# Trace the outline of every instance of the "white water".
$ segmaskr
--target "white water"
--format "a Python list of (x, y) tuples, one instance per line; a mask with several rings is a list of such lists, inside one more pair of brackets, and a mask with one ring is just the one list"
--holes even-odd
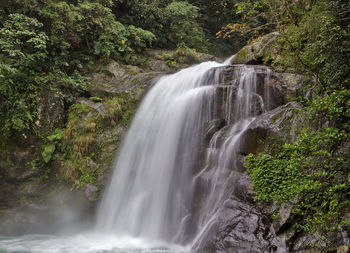
[(150, 243), (149, 241), (138, 238), (123, 236), (121, 237), (110, 234), (92, 233), (85, 233), (72, 236), (35, 235), (27, 235), (16, 237), (4, 237), (0, 236), (0, 252), (3, 253), (70, 253), (184, 253), (188, 252), (188, 249), (177, 245), (173, 245), (169, 244), (165, 246), (164, 244)]
[[(234, 91), (235, 86), (233, 85), (227, 90), (225, 102), (223, 106), (225, 113), (226, 121), (232, 125), (222, 129), (214, 134), (210, 141), (209, 147), (206, 152), (206, 159), (204, 168), (193, 178), (193, 184), (201, 183), (206, 185), (206, 194), (204, 203), (200, 209), (197, 226), (197, 234), (191, 244), (191, 248), (197, 249), (201, 247), (206, 234), (217, 220), (219, 211), (225, 200), (229, 199), (234, 189), (234, 184), (240, 175), (237, 171), (239, 162), (239, 147), (242, 141), (241, 136), (248, 128), (251, 122), (256, 118), (253, 117), (264, 111), (265, 106), (262, 97), (257, 94), (257, 82), (256, 69), (251, 66), (243, 66), (235, 69), (237, 80), (232, 80), (239, 83), (236, 91)], [(269, 78), (269, 69), (263, 67), (262, 71), (266, 74), (266, 78)], [(269, 82), (265, 78), (265, 83)]]
[[(104, 195), (98, 211), (96, 227), (92, 233), (85, 233), (71, 237), (63, 237), (32, 235), (14, 238), (0, 237), (0, 252), (68, 252), (136, 252), (140, 253), (153, 252), (189, 252), (191, 248), (200, 247), (202, 238), (215, 220), (220, 206), (228, 196), (227, 187), (234, 180), (235, 172), (231, 169), (235, 162), (234, 156), (242, 134), (247, 129), (255, 114), (252, 100), (256, 93), (254, 67), (242, 67), (239, 71), (239, 86), (236, 95), (230, 87), (225, 108), (228, 123), (235, 123), (226, 133), (227, 138), (219, 144), (219, 134), (215, 135), (210, 142), (206, 157), (206, 166), (195, 176), (194, 168), (198, 167), (198, 161), (202, 130), (205, 123), (215, 119), (216, 103), (215, 98), (217, 86), (220, 80), (220, 70), (209, 73), (211, 69), (229, 64), (230, 59), (223, 64), (212, 62), (203, 63), (161, 78), (145, 97), (134, 119), (121, 148), (108, 189)], [(199, 216), (195, 217), (192, 212), (196, 181), (204, 179), (207, 184), (207, 197), (203, 204)]]
[(121, 236), (125, 234), (153, 241), (177, 242), (181, 241), (186, 227), (186, 217), (191, 214), (189, 208), (191, 204), (193, 191), (191, 187), (192, 171), (199, 151), (200, 135), (203, 123), (210, 120), (215, 87), (211, 85), (205, 85), (208, 70), (223, 65), (213, 62), (206, 62), (181, 71), (175, 74), (161, 78), (145, 98), (133, 121), (117, 160), (110, 185), (99, 209), (97, 227), (98, 231), (110, 232)]

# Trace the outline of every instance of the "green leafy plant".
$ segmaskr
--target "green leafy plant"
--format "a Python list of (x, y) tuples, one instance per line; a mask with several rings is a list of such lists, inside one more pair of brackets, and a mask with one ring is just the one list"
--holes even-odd
[(280, 149), (257, 155), (258, 156), (250, 155), (245, 158), (245, 165), (253, 182), (253, 187), (257, 194), (255, 199), (258, 201), (268, 202), (273, 200), (277, 202), (280, 207), (282, 203), (287, 203), (293, 206), (292, 213), (295, 217), (294, 227), (298, 230), (311, 232), (322, 231), (337, 230), (349, 210), (349, 199), (350, 195), (349, 176), (349, 154), (340, 154), (338, 148), (350, 137), (349, 133), (333, 128), (327, 128), (319, 131), (305, 130), (299, 134), (298, 140), (292, 144), (284, 144)]
[(2, 135), (8, 135), (30, 129), (35, 117), (36, 100), (41, 84), (41, 79), (40, 74), (44, 69), (46, 57), (46, 46), (48, 39), (45, 33), (41, 31), (43, 24), (34, 19), (21, 14), (11, 14), (0, 32), (0, 113), (0, 126)]

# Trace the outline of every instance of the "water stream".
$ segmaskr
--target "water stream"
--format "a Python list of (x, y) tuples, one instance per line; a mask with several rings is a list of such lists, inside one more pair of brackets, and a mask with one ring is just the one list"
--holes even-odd
[[(187, 252), (194, 251), (200, 246), (205, 235), (215, 219), (220, 206), (231, 193), (229, 185), (235, 180), (235, 168), (237, 148), (241, 140), (241, 136), (255, 116), (264, 110), (263, 100), (256, 92), (255, 67), (240, 66), (236, 71), (238, 86), (232, 85), (228, 88), (224, 104), (218, 102), (217, 91), (221, 81), (222, 68), (230, 63), (230, 59), (224, 63), (208, 62), (193, 66), (171, 75), (163, 76), (148, 93), (141, 104), (120, 149), (108, 187), (105, 192), (98, 210), (96, 226), (90, 231), (69, 237), (64, 237), (41, 235), (27, 235), (20, 237), (0, 237), (0, 252), (75, 252), (133, 252), (137, 253), (156, 252)], [(200, 162), (203, 129), (206, 124), (218, 118), (218, 107), (222, 107), (227, 127), (213, 135), (205, 152), (205, 162)], [(194, 206), (198, 184), (205, 188), (205, 199), (200, 206)]]

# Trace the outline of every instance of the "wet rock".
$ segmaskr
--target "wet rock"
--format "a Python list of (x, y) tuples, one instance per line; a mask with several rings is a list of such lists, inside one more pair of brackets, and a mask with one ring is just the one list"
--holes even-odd
[(209, 247), (214, 247), (216, 253), (239, 252), (250, 252), (287, 252), (285, 246), (281, 240), (279, 240), (269, 228), (269, 219), (261, 213), (252, 205), (250, 205), (234, 197), (231, 198), (226, 200), (224, 205), (218, 214), (217, 220), (213, 226), (213, 231), (217, 231), (210, 241), (209, 237), (206, 244), (202, 248), (204, 252)]
[(270, 127), (268, 126), (258, 125), (260, 126), (252, 126), (244, 132), (239, 143), (239, 146), (237, 147), (237, 151), (239, 154), (246, 155), (253, 153), (251, 154), (256, 154), (263, 151), (264, 146), (263, 143), (266, 138), (269, 131), (270, 131)]
[(278, 136), (285, 139), (287, 141), (291, 141), (295, 140), (296, 136), (292, 129), (296, 130), (301, 123), (303, 119), (299, 116), (298, 111), (300, 107), (299, 103), (294, 102), (290, 102), (273, 110), (267, 112), (255, 118), (255, 119), (249, 126), (246, 132), (242, 135), (242, 139), (246, 140), (242, 144), (240, 148), (240, 152), (245, 154), (261, 152), (268, 143), (265, 142), (268, 136)]
[(218, 119), (207, 123), (204, 127), (203, 133), (202, 134), (204, 142), (203, 145), (207, 147), (214, 134), (221, 129), (226, 125), (226, 120), (224, 119)]
[(236, 112), (232, 109), (236, 103), (235, 99), (237, 94), (240, 80), (246, 68), (254, 68), (254, 75), (250, 77), (253, 78), (256, 84), (256, 90), (250, 95), (253, 106), (252, 107), (253, 115), (257, 116), (265, 111), (269, 111), (278, 107), (284, 104), (288, 95), (286, 85), (278, 75), (278, 79), (275, 75), (275, 72), (265, 66), (253, 65), (255, 66), (237, 65), (233, 65), (231, 66), (219, 67), (211, 70), (208, 74), (208, 84), (216, 84), (216, 118), (229, 118), (234, 119)]
[(252, 188), (252, 184), (246, 171), (242, 172), (238, 172), (238, 180), (235, 182), (232, 195), (239, 199), (245, 203), (254, 203), (254, 192)]

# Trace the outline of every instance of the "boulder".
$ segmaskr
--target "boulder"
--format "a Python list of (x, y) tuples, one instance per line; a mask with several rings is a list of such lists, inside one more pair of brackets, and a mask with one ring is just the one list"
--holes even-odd
[[(269, 219), (265, 216), (253, 205), (247, 203), (235, 197), (231, 197), (230, 199), (226, 200), (224, 205), (218, 213), (217, 218), (207, 236), (204, 244), (200, 248), (199, 252), (217, 252), (215, 253), (238, 252), (246, 253), (255, 252), (288, 252), (282, 240), (276, 237), (273, 230), (269, 230)], [(212, 232), (217, 231), (216, 234)]]
[(118, 63), (112, 60), (105, 68), (102, 72), (92, 74), (91, 80), (91, 84), (85, 88), (90, 95), (94, 97), (101, 97), (112, 96), (119, 92), (124, 91), (131, 91), (140, 88), (146, 88), (153, 84), (152, 79), (153, 79), (161, 74), (160, 72), (145, 72), (141, 69), (136, 66), (124, 65)]
[(269, 62), (276, 57), (274, 54), (274, 45), (276, 45), (278, 37), (281, 35), (277, 32), (273, 32), (258, 38), (247, 45), (240, 50), (231, 61), (232, 64), (261, 64)]

